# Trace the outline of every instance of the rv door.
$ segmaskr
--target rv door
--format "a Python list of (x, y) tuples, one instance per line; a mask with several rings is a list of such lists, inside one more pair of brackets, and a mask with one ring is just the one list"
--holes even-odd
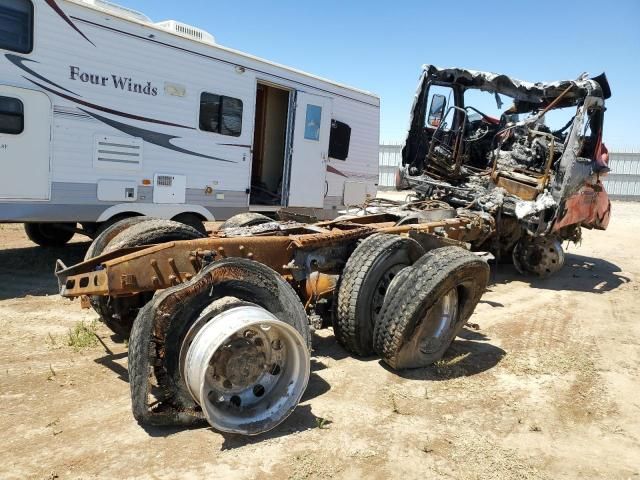
[(49, 179), (50, 171), (49, 156), (51, 113), (51, 103), (48, 97), (43, 93), (31, 90), (2, 85), (0, 85), (0, 198), (22, 200), (47, 200), (49, 196)]
[(332, 104), (330, 98), (298, 92), (296, 104), (292, 154), (290, 160), (288, 198), (287, 205), (291, 207), (308, 207), (319, 208), (323, 207), (326, 190), (326, 166), (328, 158), (328, 152)]

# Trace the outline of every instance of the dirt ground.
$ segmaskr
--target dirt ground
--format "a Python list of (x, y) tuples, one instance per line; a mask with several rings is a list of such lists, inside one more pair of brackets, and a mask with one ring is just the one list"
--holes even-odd
[(206, 427), (192, 429), (140, 428), (130, 413), (126, 344), (114, 342), (105, 326), (98, 325), (99, 345), (77, 351), (67, 345), (70, 330), (82, 321), (88, 324), (97, 318), (92, 310), (81, 310), (79, 303), (57, 297), (52, 265), (58, 256), (69, 265), (81, 259), (88, 244), (79, 237), (68, 248), (47, 250), (32, 245), (17, 225), (0, 225), (0, 432), (0, 478), (235, 478), (311, 479), (316, 478), (601, 479), (640, 479), (640, 253), (640, 204), (616, 203), (608, 232), (586, 232), (581, 246), (569, 246), (565, 270), (544, 282), (520, 277), (508, 265), (493, 270), (493, 283), (470, 321), (479, 327), (466, 329), (440, 364), (427, 369), (398, 374), (389, 370), (375, 358), (354, 359), (335, 343), (330, 329), (315, 335), (311, 381), (302, 403), (287, 421), (267, 434), (251, 438), (220, 434)]

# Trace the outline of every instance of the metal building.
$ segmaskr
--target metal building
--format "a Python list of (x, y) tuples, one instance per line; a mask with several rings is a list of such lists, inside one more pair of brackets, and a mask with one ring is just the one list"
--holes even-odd
[(612, 170), (604, 180), (605, 187), (611, 199), (640, 201), (640, 152), (611, 152), (609, 166)]

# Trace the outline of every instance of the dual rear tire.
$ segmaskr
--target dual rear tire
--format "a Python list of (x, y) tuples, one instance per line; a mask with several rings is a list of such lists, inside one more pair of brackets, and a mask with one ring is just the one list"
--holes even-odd
[[(185, 224), (169, 220), (163, 220), (146, 217), (130, 217), (112, 224), (98, 235), (87, 251), (84, 259), (87, 260), (118, 249), (156, 244), (170, 241), (191, 240), (204, 237), (202, 233)], [(128, 339), (134, 321), (139, 310), (143, 306), (151, 299), (153, 293), (142, 293), (125, 297), (95, 296), (89, 296), (91, 305), (98, 314), (102, 322), (117, 335)]]
[(337, 340), (349, 351), (359, 356), (367, 356), (377, 352), (392, 368), (399, 369), (423, 367), (440, 359), (473, 312), (488, 282), (489, 268), (485, 261), (465, 249), (453, 246), (438, 248), (424, 254), (424, 249), (412, 239), (388, 234), (376, 234), (362, 241), (347, 262), (338, 290), (334, 329)]
[[(129, 376), (134, 417), (142, 424), (162, 425), (191, 424), (206, 419), (216, 430), (253, 435), (271, 429), (288, 417), (302, 397), (310, 375), (310, 332), (305, 310), (293, 288), (276, 272), (264, 265), (245, 259), (233, 258), (219, 260), (207, 266), (189, 281), (161, 291), (116, 298), (101, 296), (90, 297), (91, 303), (105, 324), (114, 332), (129, 339)], [(171, 221), (142, 218), (129, 218), (115, 224), (102, 232), (87, 253), (87, 259), (119, 249), (164, 242), (201, 238), (202, 234), (187, 226)]]
[(207, 419), (214, 428), (223, 431), (254, 435), (273, 428), (289, 415), (300, 400), (310, 375), (310, 360), (309, 355), (311, 335), (305, 310), (293, 288), (276, 272), (264, 265), (247, 259), (231, 258), (216, 261), (204, 268), (189, 281), (159, 292), (140, 311), (134, 324), (129, 343), (129, 372), (133, 414), (140, 423), (153, 425), (188, 424)]
[(374, 329), (373, 342), (375, 351), (394, 369), (418, 368), (432, 364), (442, 357), (471, 315), (485, 290), (489, 279), (489, 268), (487, 262), (476, 255), (460, 247), (451, 246), (432, 250), (398, 275), (389, 287), (382, 311)]
[(390, 284), (396, 275), (405, 268), (411, 265), (424, 254), (424, 249), (413, 239), (387, 234), (375, 234), (363, 240), (349, 257), (340, 280), (337, 296), (336, 313), (333, 324), (337, 340), (350, 352), (360, 356), (367, 356), (374, 353), (372, 338), (375, 324), (380, 315), (383, 305), (384, 297)]
[(234, 229), (236, 228), (249, 227), (263, 224), (273, 222), (274, 220), (262, 214), (255, 212), (244, 212), (246, 213), (236, 214), (228, 219), (220, 225), (220, 230)]

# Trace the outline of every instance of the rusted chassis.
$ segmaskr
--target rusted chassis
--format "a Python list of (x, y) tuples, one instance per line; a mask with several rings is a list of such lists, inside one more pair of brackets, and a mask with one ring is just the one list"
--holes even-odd
[[(455, 298), (456, 306), (438, 319), (447, 335), (433, 334), (438, 347), (446, 348), (475, 306), (486, 284), (488, 269), (485, 262), (457, 247), (481, 246), (495, 231), (492, 217), (448, 207), (426, 208), (413, 217), (389, 212), (309, 225), (292, 222), (275, 222), (257, 226), (218, 231), (203, 239), (169, 242), (146, 247), (117, 250), (69, 268), (59, 262), (57, 268), (61, 296), (69, 297), (92, 296), (129, 297), (139, 308), (131, 331), (129, 347), (129, 370), (133, 415), (142, 425), (186, 425), (202, 421), (205, 415), (214, 429), (254, 435), (274, 427), (291, 413), (304, 391), (309, 373), (310, 324), (320, 328), (337, 314), (333, 308), (336, 286), (352, 254), (356, 261), (369, 246), (357, 242), (378, 233), (409, 237), (413, 240), (384, 236), (387, 245), (402, 244), (431, 266), (418, 292), (402, 292), (409, 299), (433, 292), (428, 287), (446, 289), (429, 297), (434, 306), (441, 298)], [(396, 355), (394, 338), (381, 337), (381, 356), (396, 369)], [(340, 338), (340, 328), (335, 337), (352, 353), (365, 354), (347, 344), (361, 337)], [(435, 274), (447, 275), (439, 265), (449, 265), (453, 284), (444, 284)], [(253, 328), (245, 328), (247, 308), (259, 316)], [(459, 291), (465, 308), (456, 316)], [(373, 331), (367, 335), (367, 350), (373, 349)], [(265, 332), (278, 329), (271, 341)], [(430, 253), (424, 253), (444, 246), (451, 247)], [(288, 348), (279, 346), (288, 337)], [(276, 414), (264, 414), (270, 407)]]
[(207, 264), (225, 258), (244, 258), (257, 261), (272, 268), (292, 284), (300, 284), (314, 272), (338, 275), (358, 241), (375, 233), (397, 234), (412, 237), (429, 250), (439, 246), (456, 244), (479, 245), (494, 232), (494, 224), (490, 217), (466, 212), (453, 218), (417, 224), (396, 226), (398, 219), (389, 214), (373, 215), (342, 221), (326, 222), (303, 226), (296, 224), (289, 229), (285, 226), (274, 232), (249, 236), (230, 237), (222, 233), (195, 240), (170, 242), (153, 246), (114, 251), (69, 268), (59, 262), (56, 269), (61, 295), (70, 298), (92, 295), (125, 296), (164, 289), (188, 281)]

